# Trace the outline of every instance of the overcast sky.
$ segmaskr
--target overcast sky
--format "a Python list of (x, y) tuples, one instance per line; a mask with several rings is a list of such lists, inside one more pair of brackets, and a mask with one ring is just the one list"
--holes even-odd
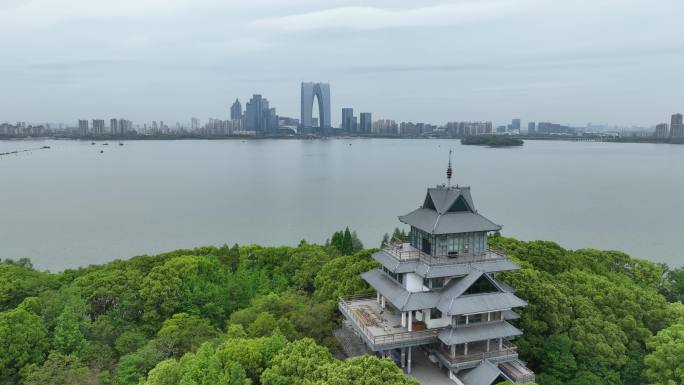
[(588, 122), (648, 126), (668, 120), (671, 113), (684, 111), (684, 0), (502, 0), (420, 1), (386, 0), (371, 1), (299, 0), (0, 0), (0, 121), (15, 121), (76, 123), (77, 119), (124, 117), (139, 123), (160, 119), (171, 125), (198, 117), (228, 118), (230, 104), (238, 96), (243, 103), (253, 93), (262, 93), (281, 115), (299, 117), (299, 81), (328, 81), (331, 85), (333, 124), (338, 124), (342, 106), (373, 112), (373, 117), (440, 123), (452, 120), (492, 120), (498, 124), (519, 116), (523, 122), (545, 120), (580, 125)]

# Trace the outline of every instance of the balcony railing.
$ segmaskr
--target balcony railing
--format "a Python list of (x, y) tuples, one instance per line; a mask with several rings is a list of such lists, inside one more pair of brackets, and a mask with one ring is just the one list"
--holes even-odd
[(372, 344), (376, 346), (385, 345), (394, 345), (414, 341), (428, 340), (436, 337), (445, 328), (437, 328), (424, 330), (420, 331), (402, 332), (378, 335), (373, 334), (370, 328), (361, 320), (357, 316), (352, 306), (352, 302), (366, 301), (369, 300), (375, 301), (375, 296), (360, 295), (341, 298), (339, 304), (343, 312), (356, 326)]
[(466, 355), (456, 355), (455, 357), (451, 357), (450, 352), (444, 349), (440, 349), (439, 352), (444, 359), (452, 364), (461, 364), (463, 363), (480, 361), (493, 358), (517, 358), (517, 347), (509, 342), (505, 342), (501, 350), (486, 352), (473, 353)]
[(424, 252), (414, 247), (409, 243), (404, 241), (393, 239), (383, 250), (399, 260), (403, 261), (420, 260), (432, 264), (466, 263), (471, 262), (477, 262), (489, 260), (503, 259), (507, 257), (504, 251), (491, 248), (482, 252), (461, 252), (444, 255), (432, 255)]

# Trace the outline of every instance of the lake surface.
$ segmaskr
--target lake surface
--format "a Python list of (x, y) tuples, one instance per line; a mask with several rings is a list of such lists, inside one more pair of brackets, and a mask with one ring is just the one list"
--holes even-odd
[(397, 218), (422, 204), (426, 187), (444, 183), (449, 147), (454, 149), (454, 182), (471, 187), (477, 210), (504, 227), (503, 234), (526, 240), (554, 240), (569, 249), (588, 247), (623, 250), (633, 256), (677, 266), (684, 266), (684, 146), (671, 145), (527, 141), (522, 148), (496, 149), (462, 145), (456, 140), (331, 139), (307, 140), (126, 141), (123, 147), (112, 141), (108, 146), (77, 141), (0, 141), (0, 153), (49, 145), (51, 149), (0, 157), (0, 257), (30, 257), (38, 268), (56, 270), (192, 246), (232, 244), (296, 245), (299, 241), (324, 242), (333, 231), (346, 227), (356, 230), (366, 246), (378, 246), (383, 234), (400, 225)]

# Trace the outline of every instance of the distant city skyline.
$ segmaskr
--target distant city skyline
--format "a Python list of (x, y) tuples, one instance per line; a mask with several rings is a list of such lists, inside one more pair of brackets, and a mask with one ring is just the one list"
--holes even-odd
[(0, 54), (0, 85), (0, 121), (75, 122), (85, 116), (104, 119), (122, 116), (135, 122), (158, 120), (186, 122), (191, 116), (229, 118), (229, 106), (238, 96), (244, 104), (253, 93), (265, 95), (283, 116), (299, 117), (299, 82), (311, 80), (333, 83), (332, 126), (340, 125), (342, 107), (353, 106), (356, 111), (371, 111), (374, 118), (441, 124), (451, 121), (492, 120), (496, 126), (509, 123), (512, 116), (524, 121), (548, 121), (583, 126), (589, 121), (597, 124), (652, 126), (658, 122), (668, 122), (672, 112), (684, 109), (683, 83), (684, 51), (681, 28), (682, 1), (611, 0), (598, 2), (586, 0), (479, 0), (410, 2), (406, 0), (376, 0), (359, 3), (335, 0), (320, 2), (308, 0), (279, 1), (153, 0), (28, 0), (7, 2), (0, 10), (0, 42), (5, 49)]

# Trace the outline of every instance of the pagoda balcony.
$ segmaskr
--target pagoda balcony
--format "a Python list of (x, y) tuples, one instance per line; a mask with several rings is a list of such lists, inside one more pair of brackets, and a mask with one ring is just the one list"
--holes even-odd
[(407, 326), (402, 326), (401, 312), (394, 312), (388, 308), (382, 308), (375, 296), (361, 296), (341, 298), (338, 304), (339, 310), (351, 324), (356, 333), (364, 340), (371, 350), (377, 351), (436, 343), (438, 334), (445, 328), (424, 329), (426, 324), (418, 321), (413, 323), (412, 327), (413, 331), (409, 331)]
[(446, 255), (432, 255), (424, 252), (416, 248), (407, 242), (393, 241), (383, 248), (383, 251), (400, 261), (421, 261), (432, 265), (439, 264), (445, 264), (464, 263), (488, 261), (507, 259), (507, 255), (502, 251), (490, 248), (482, 252), (453, 252)]
[(503, 341), (502, 347), (492, 345), (490, 352), (485, 349), (479, 349), (475, 346), (472, 346), (467, 354), (458, 354), (452, 355), (449, 349), (442, 347), (432, 350), (432, 352), (443, 364), (452, 368), (457, 368), (462, 369), (475, 366), (486, 359), (495, 362), (505, 362), (518, 359), (517, 347), (508, 341)]

